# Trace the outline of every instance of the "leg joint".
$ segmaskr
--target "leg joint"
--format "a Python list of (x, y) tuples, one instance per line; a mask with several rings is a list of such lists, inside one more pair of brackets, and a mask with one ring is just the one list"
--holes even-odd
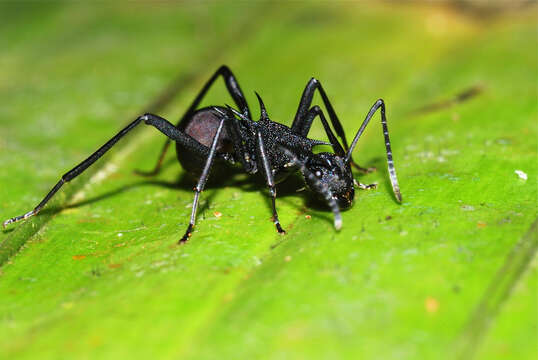
[(217, 71), (219, 73), (223, 73), (230, 74), (231, 72), (230, 68), (226, 65), (224, 64), (220, 66)]
[(145, 114), (139, 116), (137, 120), (145, 122), (147, 124), (149, 124), (149, 121), (153, 115), (149, 113), (145, 113)]
[(320, 109), (319, 105), (314, 105), (311, 109), (312, 112), (320, 113), (321, 111), (321, 107)]

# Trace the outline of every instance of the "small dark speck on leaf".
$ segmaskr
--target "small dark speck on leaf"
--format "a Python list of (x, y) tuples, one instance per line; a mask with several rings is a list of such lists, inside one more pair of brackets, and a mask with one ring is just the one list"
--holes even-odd
[(392, 219), (392, 216), (389, 215), (385, 217), (385, 221), (386, 219), (387, 221)]
[(91, 271), (91, 275), (96, 277), (100, 277), (101, 275), (101, 271), (98, 269), (92, 269)]

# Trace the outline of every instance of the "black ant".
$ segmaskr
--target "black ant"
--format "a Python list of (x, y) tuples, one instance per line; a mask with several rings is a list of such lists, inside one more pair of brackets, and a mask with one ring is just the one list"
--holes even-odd
[[(30, 212), (4, 221), (3, 226), (25, 219), (37, 214), (62, 186), (79, 175), (102, 156), (127, 133), (142, 122), (155, 127), (168, 137), (154, 170), (150, 172), (137, 172), (142, 175), (154, 175), (159, 172), (163, 159), (171, 141), (175, 141), (178, 160), (186, 170), (200, 176), (196, 186), (190, 221), (186, 231), (179, 243), (187, 242), (194, 228), (199, 197), (204, 188), (215, 159), (230, 164), (239, 163), (247, 174), (263, 173), (272, 199), (273, 220), (278, 233), (284, 233), (279, 221), (275, 205), (276, 193), (275, 184), (298, 170), (301, 172), (308, 187), (327, 202), (334, 215), (334, 227), (339, 230), (342, 224), (340, 209), (349, 208), (353, 203), (355, 182), (351, 170), (351, 164), (364, 173), (372, 170), (359, 167), (352, 159), (352, 153), (362, 133), (377, 109), (381, 109), (381, 118), (387, 155), (389, 175), (395, 196), (400, 203), (401, 196), (393, 162), (383, 100), (377, 100), (370, 110), (349, 147), (343, 128), (320, 82), (314, 78), (309, 81), (302, 95), (297, 112), (290, 128), (270, 120), (262, 100), (257, 93), (261, 114), (259, 121), (253, 121), (250, 109), (235, 77), (227, 66), (221, 66), (207, 82), (176, 126), (159, 116), (147, 113), (137, 118), (85, 160), (64, 175), (39, 204)], [(229, 106), (212, 106), (196, 109), (219, 75), (223, 77), (227, 88), (239, 111)], [(318, 115), (330, 142), (308, 139), (307, 135), (314, 120)], [(311, 107), (313, 95), (318, 90), (329, 115), (331, 123), (342, 142), (338, 141), (330, 127), (321, 108), (316, 105)], [(312, 148), (319, 145), (331, 145), (334, 152), (313, 153)], [(372, 188), (376, 185), (357, 184), (361, 189)]]

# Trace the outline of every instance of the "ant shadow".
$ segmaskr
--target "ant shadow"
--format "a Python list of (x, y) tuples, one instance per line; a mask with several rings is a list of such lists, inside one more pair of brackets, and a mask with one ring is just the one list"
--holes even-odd
[[(268, 210), (269, 217), (272, 212), (271, 200), (267, 188), (265, 179), (259, 172), (253, 176), (246, 174), (241, 168), (215, 163), (204, 190), (215, 190), (213, 191), (205, 191), (198, 211), (200, 215), (208, 209), (218, 190), (228, 187), (233, 187), (245, 192), (266, 192), (266, 199), (265, 204)], [(89, 198), (61, 206), (54, 206), (41, 210), (42, 214), (54, 215), (66, 209), (74, 209), (95, 203), (127, 192), (133, 189), (146, 186), (155, 187), (161, 187), (174, 190), (192, 190), (198, 179), (188, 172), (181, 172), (175, 181), (169, 181), (139, 177), (144, 180), (134, 182)], [(310, 191), (306, 191), (304, 180), (299, 172), (289, 176), (277, 185), (277, 201), (282, 201), (302, 212), (307, 208), (328, 213), (327, 215), (317, 215), (332, 224), (333, 220), (329, 208), (325, 202)], [(380, 157), (372, 158), (368, 165), (380, 169), (384, 160)], [(384, 177), (384, 188), (388, 191), (393, 192), (388, 175)], [(169, 167), (175, 161), (171, 159), (163, 164), (162, 170)], [(302, 205), (298, 205), (298, 203), (290, 198), (302, 197)], [(14, 229), (5, 229), (4, 234)], [(354, 172), (355, 177), (360, 174)]]

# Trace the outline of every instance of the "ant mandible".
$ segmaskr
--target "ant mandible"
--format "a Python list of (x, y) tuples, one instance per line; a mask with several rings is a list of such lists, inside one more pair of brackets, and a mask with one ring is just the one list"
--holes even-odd
[[(154, 175), (159, 172), (165, 154), (172, 140), (176, 142), (177, 159), (186, 170), (200, 176), (195, 191), (189, 226), (179, 243), (185, 243), (192, 234), (195, 224), (197, 208), (200, 194), (203, 190), (215, 159), (228, 164), (240, 164), (246, 173), (253, 174), (262, 171), (271, 196), (273, 221), (279, 233), (284, 233), (279, 221), (275, 203), (276, 197), (275, 184), (296, 171), (301, 172), (308, 187), (326, 202), (334, 214), (334, 225), (337, 231), (342, 227), (341, 209), (349, 208), (353, 203), (355, 182), (351, 170), (351, 164), (364, 173), (368, 171), (353, 162), (352, 153), (362, 133), (377, 109), (381, 109), (381, 119), (387, 156), (389, 176), (396, 199), (401, 203), (401, 195), (393, 162), (383, 100), (377, 100), (371, 108), (349, 147), (344, 130), (320, 82), (313, 77), (307, 84), (291, 127), (270, 120), (261, 97), (257, 93), (261, 114), (259, 121), (253, 121), (250, 109), (235, 77), (227, 66), (221, 66), (207, 82), (176, 126), (160, 116), (148, 113), (138, 117), (86, 159), (64, 175), (37, 206), (30, 212), (4, 221), (3, 226), (25, 219), (37, 214), (62, 186), (79, 175), (101, 157), (127, 133), (142, 122), (155, 127), (168, 137), (154, 170), (149, 172), (137, 172), (142, 175)], [(196, 109), (219, 75), (223, 77), (228, 90), (239, 111), (229, 106), (212, 106)], [(320, 119), (330, 142), (308, 139), (307, 135), (316, 116)], [(331, 123), (342, 144), (338, 141), (319, 106), (311, 106), (315, 90), (318, 90), (328, 113)], [(331, 145), (334, 152), (313, 153), (312, 148), (319, 145)], [(364, 189), (376, 186), (357, 184)]]

